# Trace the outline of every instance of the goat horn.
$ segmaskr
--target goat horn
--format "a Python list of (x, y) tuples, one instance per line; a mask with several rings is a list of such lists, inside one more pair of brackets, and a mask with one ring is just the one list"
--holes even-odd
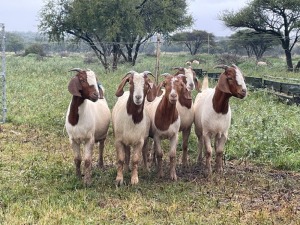
[(150, 75), (155, 78), (155, 76), (149, 71), (144, 71), (143, 74), (147, 76)]
[(178, 70), (183, 70), (183, 67), (172, 67), (173, 70), (177, 69)]
[(80, 68), (74, 68), (68, 71), (70, 72), (74, 71), (79, 72), (84, 71)]
[(136, 72), (132, 70), (132, 71), (127, 72), (126, 76), (127, 75), (130, 74), (132, 74), (132, 75)]
[(225, 70), (229, 68), (229, 66), (225, 65), (218, 65), (213, 68), (221, 68)]

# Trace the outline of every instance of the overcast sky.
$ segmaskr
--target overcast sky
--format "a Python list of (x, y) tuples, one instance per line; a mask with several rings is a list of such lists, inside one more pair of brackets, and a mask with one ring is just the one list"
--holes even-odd
[[(193, 29), (202, 30), (212, 33), (216, 36), (226, 36), (231, 35), (232, 31), (225, 27), (222, 22), (218, 20), (218, 15), (225, 10), (237, 10), (247, 5), (248, 0), (187, 0), (189, 6), (189, 10), (195, 20), (195, 25), (194, 23)], [(37, 26), (39, 22), (38, 19), (40, 9), (44, 6), (44, 0), (1, 0), (0, 7), (0, 23), (4, 23), (6, 31), (31, 31), (38, 32)]]

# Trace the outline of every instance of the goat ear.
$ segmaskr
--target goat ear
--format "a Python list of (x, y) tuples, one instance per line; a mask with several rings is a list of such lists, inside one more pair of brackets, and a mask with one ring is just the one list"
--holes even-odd
[(103, 99), (104, 97), (104, 93), (102, 88), (101, 87), (97, 89), (99, 89), (99, 99)]
[(218, 85), (217, 85), (218, 87), (222, 92), (231, 94), (231, 93), (227, 79), (226, 72), (225, 70), (225, 72), (221, 74), (219, 78)]
[(148, 102), (152, 102), (155, 98), (156, 97), (157, 89), (156, 85), (153, 83), (149, 83), (150, 87), (150, 89), (148, 91), (147, 96), (147, 100)]
[(185, 99), (190, 100), (192, 99), (191, 91), (188, 91), (185, 87), (184, 89), (184, 95)]
[(193, 71), (193, 79), (194, 77), (193, 81), (194, 79), (195, 88), (199, 93), (200, 91), (200, 82), (199, 82), (197, 77), (195, 71)]
[(162, 81), (158, 86), (156, 92), (156, 96), (158, 97), (162, 95), (163, 91), (162, 92), (161, 87), (165, 85), (164, 83), (166, 82)]
[(115, 95), (118, 97), (122, 96), (124, 92), (123, 88), (124, 88), (125, 85), (129, 80), (130, 75), (127, 74), (122, 80), (117, 90)]
[(82, 90), (82, 87), (80, 83), (79, 79), (76, 75), (75, 77), (73, 77), (69, 83), (68, 88), (69, 92), (74, 96), (82, 97), (81, 92), (80, 94), (80, 90)]

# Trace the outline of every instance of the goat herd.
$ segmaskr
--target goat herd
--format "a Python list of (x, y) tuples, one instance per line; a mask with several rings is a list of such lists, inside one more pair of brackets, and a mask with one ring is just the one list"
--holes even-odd
[[(231, 112), (229, 104), (230, 97), (245, 98), (247, 91), (243, 76), (239, 68), (235, 65), (230, 66), (222, 65), (216, 67), (224, 69), (215, 88), (208, 88), (208, 77), (204, 78), (201, 90), (195, 73), (191, 67), (185, 68), (179, 67), (174, 75), (164, 74), (164, 79), (159, 85), (155, 85), (150, 78), (151, 73), (147, 71), (140, 73), (133, 71), (128, 72), (121, 81), (116, 92), (118, 99), (111, 113), (103, 93), (103, 89), (97, 80), (95, 73), (90, 70), (72, 69), (78, 73), (70, 81), (68, 89), (73, 96), (68, 108), (66, 119), (66, 128), (74, 154), (74, 161), (76, 169), (76, 175), (80, 178), (82, 177), (81, 168), (82, 159), (80, 145), (84, 145), (83, 158), (83, 180), (85, 185), (91, 185), (92, 157), (94, 143), (99, 142), (99, 153), (98, 166), (103, 167), (103, 154), (104, 144), (111, 120), (113, 129), (117, 157), (117, 174), (116, 181), (119, 186), (123, 183), (123, 171), (129, 170), (129, 164), (131, 160), (131, 184), (139, 183), (138, 174), (139, 159), (142, 154), (144, 167), (149, 170), (150, 162), (155, 161), (159, 178), (163, 176), (162, 162), (163, 152), (161, 145), (161, 139), (170, 139), (170, 145), (169, 155), (170, 161), (170, 176), (171, 180), (177, 180), (176, 169), (176, 149), (178, 141), (178, 132), (182, 131), (182, 147), (183, 151), (182, 160), (183, 166), (187, 166), (187, 159), (188, 141), (193, 123), (198, 140), (198, 163), (205, 166), (205, 175), (210, 176), (212, 172), (211, 165), (212, 150), (211, 139), (215, 139), (216, 163), (216, 171), (222, 173), (222, 163), (223, 149), (226, 141), (231, 120)], [(195, 88), (199, 92), (193, 102), (191, 93)], [(128, 82), (130, 91), (122, 90)], [(149, 138), (153, 140), (153, 147), (149, 147)], [(203, 156), (203, 146), (206, 152)]]

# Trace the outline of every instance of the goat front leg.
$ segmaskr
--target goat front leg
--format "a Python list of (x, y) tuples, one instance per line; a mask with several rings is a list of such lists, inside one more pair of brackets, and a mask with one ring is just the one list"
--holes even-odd
[(169, 154), (170, 162), (170, 176), (171, 180), (177, 180), (176, 167), (176, 151), (178, 140), (178, 133), (175, 133), (173, 137), (171, 138), (170, 143), (170, 150)]
[(92, 137), (90, 140), (86, 141), (85, 145), (84, 146), (84, 181), (85, 185), (89, 186), (91, 184), (92, 180), (91, 181), (92, 169), (92, 156), (93, 152), (94, 140)]
[(118, 186), (122, 185), (123, 183), (123, 167), (125, 159), (125, 147), (120, 141), (116, 141), (115, 145), (117, 153), (117, 173), (116, 182)]
[(141, 142), (133, 147), (132, 163), (131, 180), (131, 184), (133, 185), (138, 184), (139, 181), (138, 176), (138, 167), (140, 155), (144, 144), (144, 143), (143, 139)]
[(82, 178), (81, 169), (81, 164), (82, 160), (80, 150), (80, 144), (75, 142), (74, 140), (71, 140), (71, 144), (74, 155), (75, 172), (77, 177), (80, 179)]
[(219, 136), (217, 135), (215, 139), (216, 157), (216, 172), (221, 174), (223, 171), (223, 152), (225, 144), (227, 139), (225, 135), (223, 134)]
[(183, 149), (182, 158), (182, 163), (183, 167), (187, 167), (188, 165), (188, 140), (190, 135), (191, 129), (191, 127), (187, 129), (182, 131), (182, 151)]
[(203, 135), (203, 140), (205, 145), (206, 151), (205, 150), (206, 162), (206, 168), (205, 175), (210, 177), (212, 173), (211, 163), (212, 153), (211, 139), (211, 135), (210, 134), (207, 134)]

